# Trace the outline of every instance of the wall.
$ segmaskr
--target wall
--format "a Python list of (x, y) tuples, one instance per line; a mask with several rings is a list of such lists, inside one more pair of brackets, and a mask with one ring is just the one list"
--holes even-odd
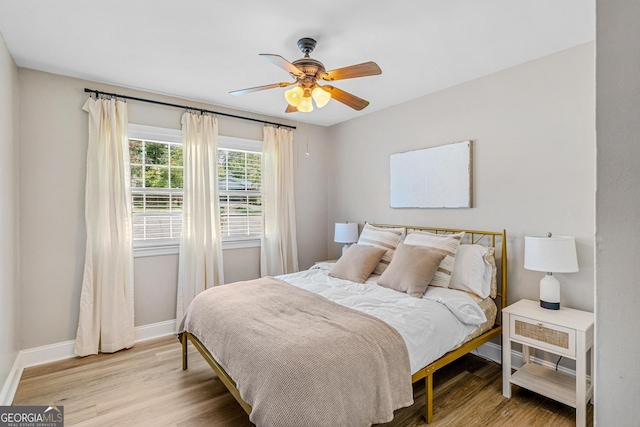
[[(165, 256), (139, 257), (134, 258), (134, 270), (135, 298), (134, 302), (135, 326), (148, 325), (173, 319), (175, 315), (178, 272), (178, 255), (163, 255)], [(225, 249), (223, 253), (224, 264), (225, 282), (230, 283), (238, 281), (254, 279), (260, 276), (260, 248), (244, 248), (242, 249)], [(301, 252), (308, 255), (306, 249)], [(326, 242), (321, 248), (326, 249)]]
[[(279, 122), (275, 119), (219, 107), (26, 69), (19, 69), (20, 164), (21, 258), (22, 313), (21, 320), (24, 349), (75, 339), (84, 257), (85, 233), (84, 210), (84, 191), (87, 133), (87, 115), (80, 109), (89, 95), (83, 92), (84, 87), (180, 104), (185, 104)], [(316, 260), (324, 258), (327, 251), (327, 226), (326, 155), (324, 144), (326, 128), (302, 125), (294, 133), (294, 151), (296, 158), (296, 200), (300, 268), (307, 268)], [(177, 281), (177, 255), (135, 258), (135, 298), (136, 326), (171, 320), (175, 317), (175, 300)], [(128, 105), (129, 122), (178, 129), (183, 110), (131, 101)], [(226, 282), (259, 277), (259, 248), (224, 250)], [(262, 140), (262, 124), (219, 116), (219, 134)], [(305, 157), (307, 142), (312, 155)]]
[[(356, 221), (495, 230), (506, 229), (509, 237), (509, 303), (524, 298), (538, 300), (541, 273), (523, 270), (524, 235), (542, 235), (548, 231), (558, 235), (576, 236), (580, 273), (556, 275), (562, 284), (561, 304), (575, 308), (593, 311), (594, 274), (595, 132), (594, 43), (588, 43), (564, 51), (334, 126), (329, 131), (329, 229), (335, 221)], [(474, 140), (474, 207), (470, 209), (390, 209), (389, 204), (389, 154), (461, 141)], [(328, 258), (338, 256), (339, 244), (330, 244)]]
[(640, 147), (638, 143), (640, 132), (640, 53), (638, 49), (640, 10), (640, 3), (615, 0), (598, 0), (597, 5), (597, 123), (597, 163), (596, 242), (596, 340), (595, 423), (604, 426), (622, 426), (637, 425), (640, 418), (640, 407), (637, 400), (640, 393), (640, 371), (637, 367), (637, 356), (640, 351), (640, 343), (637, 339), (637, 327), (640, 322), (640, 289), (637, 285), (640, 274), (638, 259), (638, 219), (640, 215)]
[(0, 207), (0, 277), (0, 404), (5, 404), (2, 387), (8, 377), (20, 348), (19, 320), (20, 302), (18, 241), (18, 137), (18, 70), (5, 44), (4, 39), (0, 33)]

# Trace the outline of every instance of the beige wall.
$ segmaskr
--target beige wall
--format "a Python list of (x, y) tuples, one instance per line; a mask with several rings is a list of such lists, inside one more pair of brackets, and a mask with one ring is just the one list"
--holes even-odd
[[(81, 108), (88, 95), (82, 91), (85, 87), (181, 104), (186, 104), (275, 121), (280, 120), (198, 103), (26, 69), (19, 69), (20, 166), (21, 252), (22, 295), (21, 332), (23, 349), (75, 339), (84, 255), (85, 234), (84, 211), (84, 190), (87, 131), (87, 117)], [(296, 182), (298, 238), (301, 268), (307, 268), (327, 253), (327, 212), (325, 127), (301, 125), (294, 135), (294, 152), (296, 156)], [(137, 326), (173, 319), (175, 315), (175, 298), (177, 278), (177, 256), (161, 256), (135, 259), (135, 305)], [(130, 122), (149, 125), (179, 129), (182, 110), (131, 101), (128, 106)], [(226, 281), (253, 278), (259, 275), (259, 248), (224, 251)], [(262, 124), (219, 116), (219, 134), (262, 140)], [(312, 156), (305, 157), (307, 142)]]
[(625, 426), (638, 425), (640, 417), (638, 398), (640, 394), (640, 369), (638, 369), (637, 356), (640, 351), (637, 328), (640, 323), (640, 288), (638, 284), (640, 273), (638, 258), (638, 226), (640, 215), (640, 145), (637, 138), (640, 133), (640, 52), (637, 47), (640, 36), (640, 3), (627, 1), (597, 0), (597, 146), (596, 261), (596, 339), (595, 424), (605, 426)]
[[(168, 320), (175, 319), (178, 267), (178, 255), (170, 255), (147, 257), (136, 257), (134, 261), (135, 305), (134, 309), (136, 326), (148, 325)], [(239, 281), (254, 279), (260, 276), (260, 248), (244, 248), (242, 249), (225, 249), (223, 255), (224, 262), (225, 283), (231, 283)], [(303, 251), (308, 257), (315, 248), (310, 251), (305, 247)], [(323, 247), (326, 248), (326, 242)]]
[(0, 406), (9, 402), (3, 402), (2, 386), (7, 378), (20, 348), (19, 314), (20, 310), (19, 263), (18, 249), (19, 245), (18, 228), (18, 199), (18, 70), (5, 44), (4, 39), (0, 33), (0, 207), (0, 276)]
[[(427, 96), (330, 127), (327, 141), (331, 156), (328, 161), (329, 215), (329, 233), (335, 221), (358, 221), (495, 230), (506, 229), (509, 237), (509, 302), (524, 298), (538, 300), (541, 274), (523, 269), (523, 236), (540, 235), (550, 231), (558, 235), (576, 236), (580, 273), (557, 275), (562, 284), (562, 305), (593, 311), (594, 273), (595, 130), (594, 43), (588, 43), (545, 57)], [(389, 204), (389, 154), (466, 140), (474, 140), (474, 207), (470, 209), (390, 209)], [(337, 257), (340, 245), (330, 243), (328, 257)]]

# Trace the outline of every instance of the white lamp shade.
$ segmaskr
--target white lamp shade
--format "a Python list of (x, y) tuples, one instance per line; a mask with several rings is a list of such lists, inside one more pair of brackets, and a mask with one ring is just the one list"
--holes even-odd
[(354, 222), (355, 223), (336, 223), (335, 226), (334, 242), (339, 243), (354, 243), (358, 241), (358, 223)]
[(570, 236), (554, 236), (550, 237), (542, 236), (525, 236), (525, 251), (524, 268), (529, 270), (556, 273), (571, 273), (579, 271), (576, 251), (575, 238)]

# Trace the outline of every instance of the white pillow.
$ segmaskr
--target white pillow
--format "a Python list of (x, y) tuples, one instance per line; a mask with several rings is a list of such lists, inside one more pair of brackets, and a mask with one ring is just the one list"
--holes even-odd
[(404, 242), (406, 245), (410, 245), (427, 247), (434, 251), (445, 254), (445, 257), (441, 263), (434, 277), (429, 285), (447, 288), (449, 285), (458, 247), (465, 233), (463, 232), (452, 234), (435, 234), (427, 231), (409, 230)]
[(474, 244), (463, 244), (458, 247), (450, 283), (449, 288), (473, 293), (484, 299), (490, 295), (491, 291), (492, 267), (487, 258), (489, 251), (485, 246)]
[(485, 313), (469, 294), (463, 293), (456, 290), (434, 287), (429, 286), (423, 298), (424, 299), (435, 301), (444, 305), (463, 323), (469, 325), (480, 325), (488, 320)]

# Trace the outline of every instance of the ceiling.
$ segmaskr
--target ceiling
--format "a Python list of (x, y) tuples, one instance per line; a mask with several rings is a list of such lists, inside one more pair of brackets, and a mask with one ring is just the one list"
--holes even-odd
[[(241, 0), (111, 0), (107, 2), (80, 0), (0, 0), (0, 31), (18, 66), (100, 82), (135, 88), (287, 119), (328, 126), (379, 110), (595, 39), (595, 0), (396, 0), (392, 1), (326, 0), (320, 2), (280, 0), (259, 1)], [(323, 62), (328, 70), (373, 60), (383, 69), (381, 75), (334, 82), (333, 85), (369, 101), (371, 105), (359, 112), (335, 101), (310, 113), (285, 113), (284, 88), (279, 88), (233, 97), (228, 91), (292, 80), (285, 71), (260, 58), (259, 53), (279, 54), (291, 62), (303, 56), (296, 46), (297, 39), (310, 36), (319, 42), (311, 56)]]

